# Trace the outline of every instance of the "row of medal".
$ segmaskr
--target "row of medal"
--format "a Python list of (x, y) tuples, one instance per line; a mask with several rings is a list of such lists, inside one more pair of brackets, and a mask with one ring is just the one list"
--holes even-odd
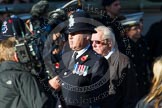
[(72, 70), (73, 74), (78, 74), (79, 76), (84, 75), (82, 76), (86, 76), (88, 73), (89, 66), (83, 65), (79, 65), (78, 62), (74, 65), (74, 69), (73, 72)]

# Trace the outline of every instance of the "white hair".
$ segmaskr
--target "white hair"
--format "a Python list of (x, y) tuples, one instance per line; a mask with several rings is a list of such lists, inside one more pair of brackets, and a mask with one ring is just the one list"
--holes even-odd
[(108, 39), (112, 41), (112, 48), (114, 48), (116, 44), (115, 35), (112, 29), (112, 28), (104, 26), (98, 26), (98, 27), (94, 29), (97, 31), (102, 31), (103, 33), (102, 39), (105, 40), (103, 39)]

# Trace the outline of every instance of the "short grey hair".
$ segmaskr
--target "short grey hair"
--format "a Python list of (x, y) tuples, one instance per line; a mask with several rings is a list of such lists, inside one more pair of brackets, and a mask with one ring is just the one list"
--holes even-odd
[(103, 39), (108, 39), (112, 41), (112, 48), (114, 48), (116, 44), (115, 35), (112, 29), (112, 28), (104, 26), (99, 26), (94, 29), (97, 31), (102, 31), (103, 33), (102, 39), (105, 40)]

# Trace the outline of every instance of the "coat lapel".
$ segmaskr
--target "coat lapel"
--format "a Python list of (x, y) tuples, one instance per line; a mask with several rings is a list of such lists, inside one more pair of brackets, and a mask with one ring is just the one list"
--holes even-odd
[(109, 84), (109, 95), (113, 95), (116, 94), (116, 89), (115, 91), (116, 88), (113, 80), (117, 77), (118, 73), (117, 74), (118, 70), (117, 71), (118, 67), (119, 61), (118, 63), (119, 57), (119, 52), (120, 51), (116, 50), (115, 51), (110, 57), (108, 60), (109, 64), (110, 77)]
[(118, 50), (114, 50), (116, 51), (112, 54), (108, 60), (110, 68), (110, 78), (114, 78), (116, 76), (117, 72), (117, 70), (119, 62), (118, 63), (119, 59), (119, 51)]
[(69, 64), (70, 61), (73, 53), (73, 51), (69, 51), (68, 53), (67, 51), (64, 55), (63, 57), (62, 55), (62, 60), (65, 66), (68, 68)]

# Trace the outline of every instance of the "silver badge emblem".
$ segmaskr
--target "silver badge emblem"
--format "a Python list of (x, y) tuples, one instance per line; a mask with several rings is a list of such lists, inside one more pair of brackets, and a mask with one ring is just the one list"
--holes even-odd
[(73, 27), (75, 22), (73, 16), (73, 15), (71, 15), (69, 19), (69, 26), (71, 29), (72, 25)]

